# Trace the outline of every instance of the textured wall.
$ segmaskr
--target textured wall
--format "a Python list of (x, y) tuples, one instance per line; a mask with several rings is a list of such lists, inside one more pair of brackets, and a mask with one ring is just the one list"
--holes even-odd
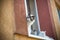
[(0, 40), (13, 40), (13, 30), (14, 24), (14, 20), (13, 15), (14, 17), (13, 12), (14, 14), (13, 7), (13, 0), (0, 0), (0, 10), (1, 8), (0, 13)]
[(60, 9), (60, 0), (55, 0), (56, 6), (57, 4), (58, 9)]
[(58, 39), (59, 40), (60, 40), (60, 25), (58, 15), (57, 9), (55, 3), (55, 2), (56, 1), (52, 0), (49, 2), (51, 3), (52, 13), (54, 21), (55, 26)]
[(31, 38), (27, 36), (16, 34), (15, 36), (15, 40), (41, 40), (39, 39)]

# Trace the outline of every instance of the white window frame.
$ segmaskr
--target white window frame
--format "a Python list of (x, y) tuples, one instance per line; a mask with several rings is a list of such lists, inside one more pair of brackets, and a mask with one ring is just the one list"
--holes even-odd
[[(49, 39), (50, 40), (50, 38), (48, 36), (42, 37), (41, 36), (32, 35), (30, 34), (30, 27), (27, 25), (28, 26), (27, 28), (28, 29), (28, 35), (29, 37), (38, 38), (38, 39), (47, 39), (48, 40)], [(35, 2), (35, 8), (36, 8), (36, 17), (37, 17), (37, 22), (38, 22), (39, 30), (40, 30), (40, 23), (39, 23), (38, 10), (37, 10), (37, 3), (36, 3), (36, 0), (33, 1)], [(25, 2), (26, 17), (28, 16), (27, 3), (26, 0), (23, 1)], [(40, 31), (40, 32), (45, 32), (45, 31)], [(32, 24), (34, 21), (31, 23)], [(52, 39), (52, 38), (51, 39)]]

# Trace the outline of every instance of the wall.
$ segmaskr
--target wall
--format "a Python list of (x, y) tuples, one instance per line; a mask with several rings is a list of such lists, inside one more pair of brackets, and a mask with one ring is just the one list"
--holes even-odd
[(55, 0), (55, 2), (57, 6), (58, 9), (60, 9), (60, 0)]
[(60, 25), (58, 15), (57, 8), (55, 4), (55, 1), (53, 0), (50, 1), (51, 5), (52, 13), (55, 26), (58, 39), (59, 40), (60, 40)]
[(31, 38), (27, 36), (16, 34), (15, 36), (15, 40), (41, 40), (39, 39)]
[(13, 0), (0, 0), (0, 40), (13, 40), (13, 33), (14, 21), (14, 17), (13, 19), (14, 14), (12, 13), (14, 13), (13, 8)]

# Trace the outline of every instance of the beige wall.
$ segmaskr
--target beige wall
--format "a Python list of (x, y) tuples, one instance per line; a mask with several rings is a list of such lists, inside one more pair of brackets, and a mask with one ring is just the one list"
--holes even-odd
[(58, 14), (56, 4), (55, 6), (55, 2), (56, 1), (52, 0), (49, 2), (51, 3), (52, 13), (55, 26), (58, 39), (59, 40), (60, 40), (60, 26)]
[(60, 0), (55, 0), (55, 2), (57, 6), (58, 9), (60, 9)]
[(0, 13), (0, 40), (13, 40), (13, 33), (14, 21), (14, 17), (13, 19), (14, 14), (12, 13), (14, 13), (13, 8), (13, 0), (0, 0), (0, 10), (1, 8)]
[(27, 36), (16, 34), (15, 36), (15, 40), (39, 40), (41, 39), (30, 38)]

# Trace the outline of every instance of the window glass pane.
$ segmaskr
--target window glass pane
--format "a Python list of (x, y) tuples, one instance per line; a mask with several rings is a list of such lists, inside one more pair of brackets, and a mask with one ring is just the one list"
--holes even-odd
[(60, 10), (58, 10), (59, 19), (60, 21)]

